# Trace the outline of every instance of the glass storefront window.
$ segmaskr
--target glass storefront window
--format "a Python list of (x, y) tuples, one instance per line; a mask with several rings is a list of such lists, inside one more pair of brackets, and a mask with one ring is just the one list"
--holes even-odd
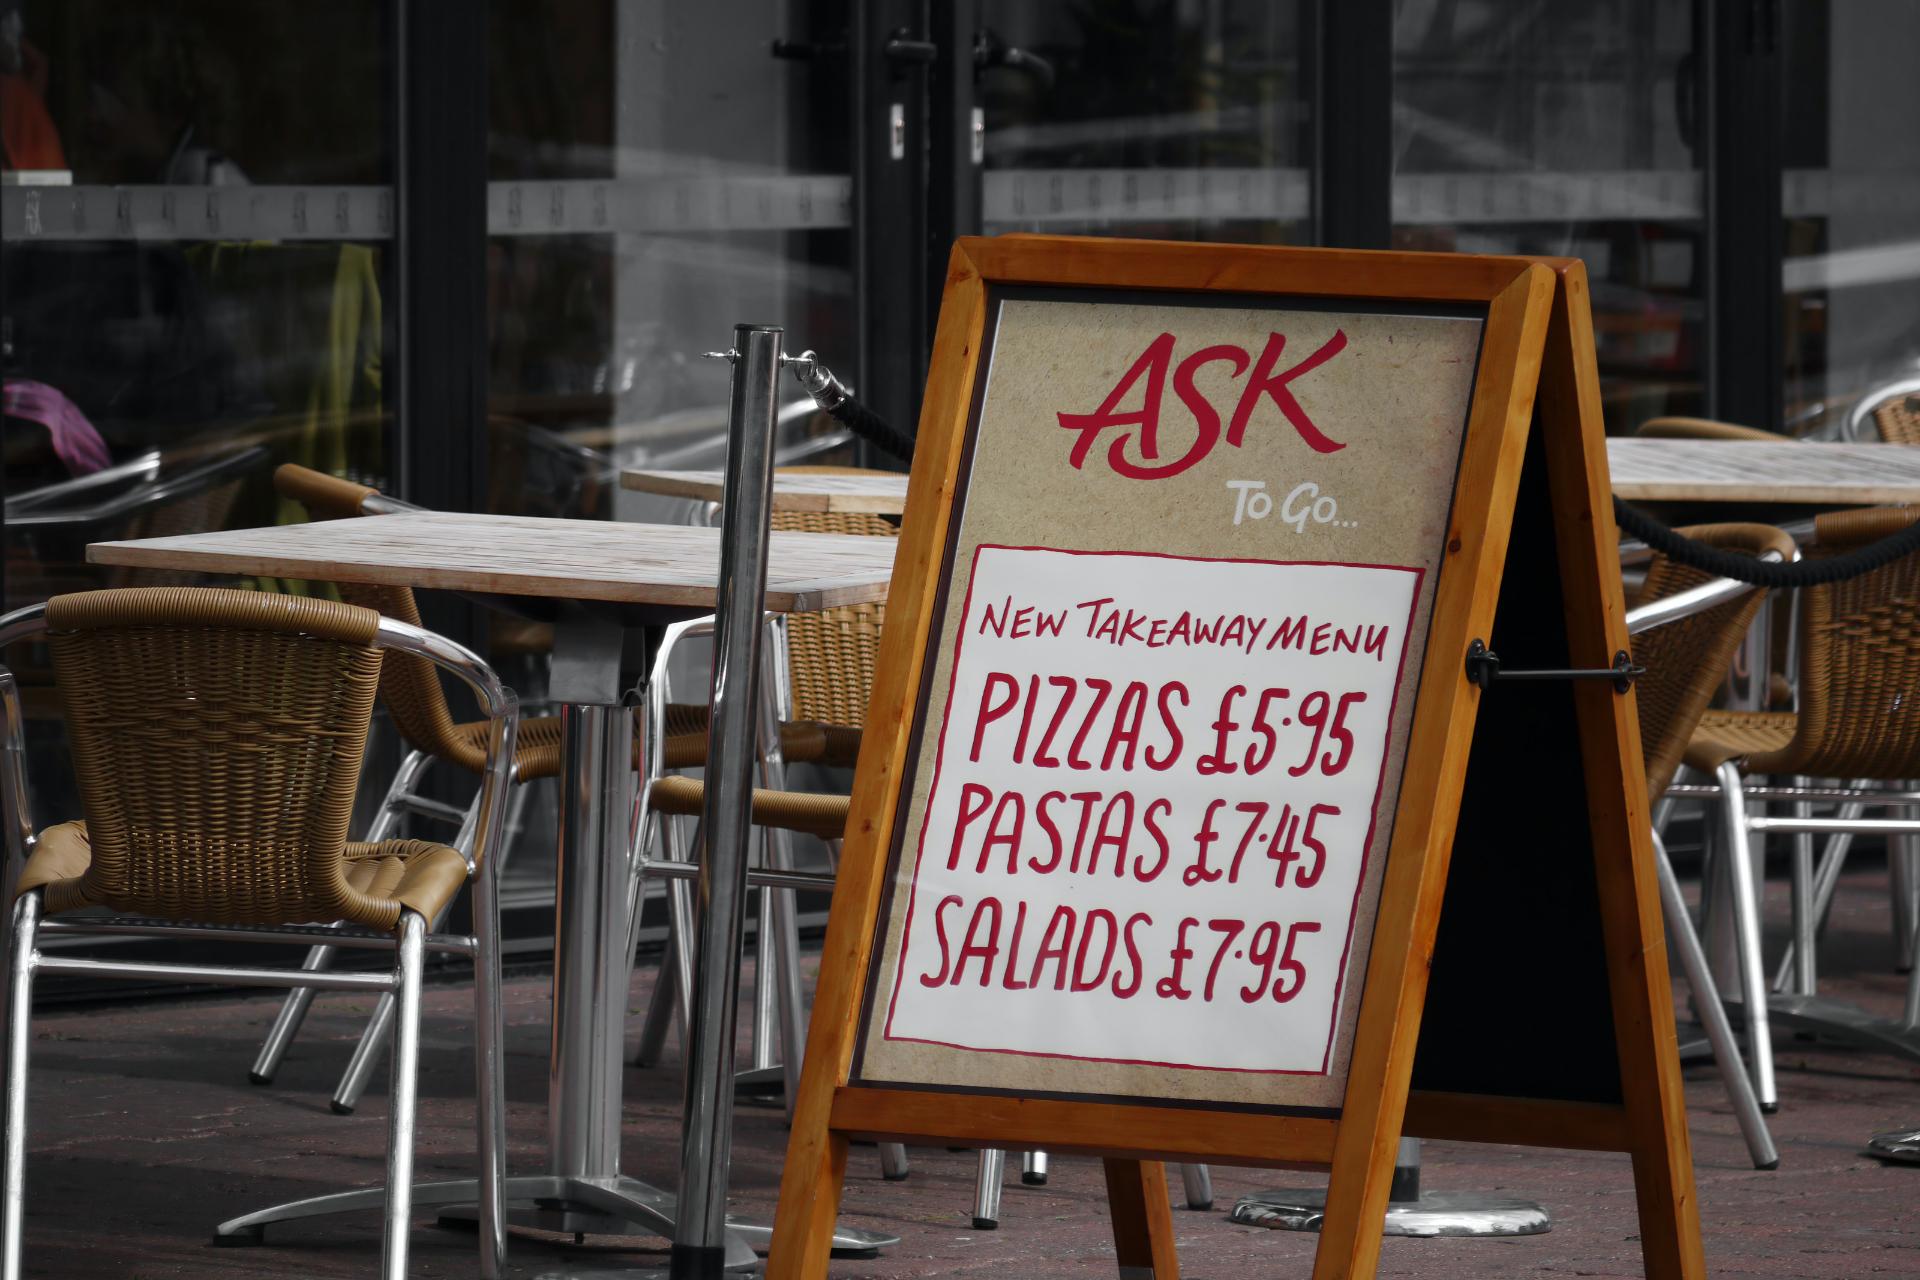
[[(394, 75), (386, 0), (307, 5), (263, 0), (15, 0), (0, 5), (0, 128), (6, 150), (0, 197), (4, 297), (0, 333), (5, 402), (0, 457), (5, 493), (4, 607), (9, 610), (77, 589), (190, 581), (187, 575), (88, 566), (88, 542), (296, 521), (304, 513), (274, 496), (272, 468), (291, 461), (385, 486), (393, 447), (381, 384), (392, 318), (384, 304), (393, 221), (389, 106)], [(44, 653), (5, 654), (22, 687), (39, 813), (74, 813), (63, 770), (60, 713)], [(308, 585), (255, 579), (261, 589), (307, 591)]]
[[(1788, 428), (1797, 434), (1836, 434), (1848, 430), (1856, 406), (1867, 412), (1895, 386), (1910, 394), (1920, 379), (1920, 140), (1920, 79), (1912, 72), (1912, 51), (1920, 46), (1920, 8), (1895, 0), (1819, 0), (1788, 5), (1782, 43), (1784, 260), (1782, 269), (1785, 411)], [(1867, 439), (1878, 438), (1871, 415), (1863, 411), (1857, 426)]]
[(77, 588), (153, 578), (86, 567), (84, 543), (104, 538), (259, 524), (298, 517), (276, 504), (268, 480), (273, 464), (291, 460), (380, 483), (389, 467), (380, 373), (386, 342), (384, 251), (392, 233), (387, 14), (382, 0), (355, 0), (321, 7), (250, 0), (24, 0), (0, 19), (0, 73), (7, 159), (0, 205), (5, 241), (5, 300), (0, 332), (5, 374), (6, 603), (9, 608)]
[(1511, 6), (1488, 0), (1397, 0), (1393, 31), (1394, 248), (1564, 255), (1584, 258), (1591, 276), (1597, 341), (1609, 431), (1624, 432), (1652, 416), (1703, 412), (1702, 349), (1705, 274), (1703, 153), (1694, 105), (1698, 79), (1693, 0), (1627, 0), (1616, 4)]
[[(489, 234), (491, 507), (498, 511), (600, 517), (654, 510), (642, 496), (617, 492), (617, 465), (714, 466), (723, 444), (728, 375), (699, 353), (728, 345), (737, 322), (784, 324), (790, 347), (811, 346), (850, 379), (858, 379), (846, 85), (836, 66), (774, 57), (775, 37), (845, 39), (846, 3), (791, 6), (744, 0), (693, 5), (575, 0), (562, 4), (502, 0), (491, 7)], [(819, 426), (796, 387), (786, 442), (791, 450)]]
[(1308, 108), (1301, 45), (1302, 5), (1231, 0), (1150, 4), (1135, 0), (982, 0), (985, 60), (979, 83), (984, 129), (984, 229), (990, 234), (1014, 231), (1277, 243), (1311, 242)]

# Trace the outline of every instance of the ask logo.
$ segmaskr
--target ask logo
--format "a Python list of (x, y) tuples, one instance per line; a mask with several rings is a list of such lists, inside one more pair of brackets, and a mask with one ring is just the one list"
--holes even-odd
[[(1235, 381), (1252, 369), (1225, 424), (1225, 441), (1230, 447), (1241, 448), (1250, 419), (1268, 397), (1304, 442), (1317, 453), (1333, 453), (1346, 447), (1318, 428), (1295, 397), (1290, 384), (1337, 357), (1349, 344), (1341, 329), (1298, 362), (1284, 364), (1288, 338), (1273, 331), (1257, 359), (1239, 345), (1219, 344), (1201, 348), (1174, 365), (1175, 335), (1163, 332), (1138, 356), (1096, 410), (1085, 414), (1058, 412), (1059, 427), (1078, 434), (1069, 451), (1070, 465), (1080, 470), (1103, 432), (1114, 431), (1105, 454), (1111, 470), (1127, 478), (1151, 480), (1180, 475), (1207, 457), (1222, 438), (1222, 413), (1196, 386), (1196, 375), (1209, 364), (1226, 363)], [(1183, 453), (1163, 460), (1161, 414), (1170, 372), (1174, 392), (1193, 418), (1193, 437)]]

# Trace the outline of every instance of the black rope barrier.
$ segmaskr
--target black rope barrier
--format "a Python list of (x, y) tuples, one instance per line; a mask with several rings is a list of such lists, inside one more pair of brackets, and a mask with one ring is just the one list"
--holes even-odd
[(1618, 525), (1653, 549), (1678, 562), (1718, 576), (1772, 589), (1790, 589), (1818, 586), (1861, 576), (1920, 550), (1920, 521), (1879, 541), (1836, 556), (1790, 563), (1761, 561), (1748, 556), (1703, 544), (1681, 534), (1656, 518), (1616, 497), (1613, 504)]
[(910, 463), (914, 452), (914, 439), (869, 410), (809, 349), (790, 361), (796, 377), (818, 406), (855, 435), (895, 458)]

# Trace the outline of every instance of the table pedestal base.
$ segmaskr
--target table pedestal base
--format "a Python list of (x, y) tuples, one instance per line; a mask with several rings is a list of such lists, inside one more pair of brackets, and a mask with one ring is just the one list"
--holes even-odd
[[(565, 1233), (628, 1235), (638, 1226), (647, 1234), (671, 1239), (674, 1227), (675, 1196), (630, 1177), (595, 1178), (540, 1175), (508, 1177), (504, 1190), (512, 1224)], [(384, 1207), (385, 1187), (376, 1186), (286, 1203), (222, 1222), (216, 1229), (216, 1241), (227, 1244), (262, 1244), (267, 1224)], [(477, 1188), (472, 1178), (415, 1184), (412, 1198), (416, 1207), (439, 1206), (443, 1221), (471, 1221)], [(729, 1270), (752, 1267), (758, 1261), (755, 1251), (770, 1246), (772, 1231), (769, 1225), (728, 1219), (725, 1265)], [(833, 1249), (866, 1254), (898, 1243), (900, 1237), (842, 1227), (835, 1232)], [(581, 1274), (645, 1274), (601, 1271)]]
[(1920, 1127), (1886, 1132), (1874, 1135), (1867, 1144), (1870, 1153), (1882, 1159), (1920, 1165)]
[[(1782, 1029), (1825, 1037), (1871, 1050), (1893, 1054), (1914, 1061), (1920, 1061), (1920, 1027), (1903, 1026), (1899, 1021), (1874, 1016), (1853, 1005), (1829, 997), (1776, 994), (1768, 999), (1769, 1020), (1777, 1032)], [(1737, 1025), (1745, 1025), (1739, 1000), (1726, 1001), (1730, 1020)]]
[[(1388, 1204), (1383, 1233), (1389, 1236), (1424, 1237), (1481, 1237), (1534, 1235), (1550, 1230), (1550, 1221), (1544, 1209), (1536, 1203), (1476, 1193), (1425, 1192), (1418, 1200)], [(1283, 1230), (1319, 1231), (1324, 1217), (1326, 1196), (1325, 1189), (1300, 1189), (1258, 1193), (1240, 1198), (1229, 1216), (1232, 1222)]]

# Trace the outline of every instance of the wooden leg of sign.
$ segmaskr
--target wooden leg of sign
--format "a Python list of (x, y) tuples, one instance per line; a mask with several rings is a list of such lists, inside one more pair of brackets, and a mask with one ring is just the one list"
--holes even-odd
[(797, 1112), (793, 1140), (789, 1145), (775, 1218), (774, 1232), (765, 1273), (767, 1280), (826, 1280), (832, 1242), (842, 1194), (849, 1141), (844, 1135), (826, 1129), (824, 1114), (815, 1119), (803, 1133)]
[[(1394, 941), (1375, 948), (1370, 956), (1342, 1111), (1337, 1129), (1325, 1213), (1313, 1269), (1314, 1280), (1345, 1280), (1376, 1275), (1395, 1158), (1400, 1140), (1453, 840), (1453, 809), (1418, 805), (1396, 832), (1384, 876), (1374, 937)], [(1461, 466), (1462, 484), (1478, 484), (1472, 507), (1457, 505), (1451, 517), (1450, 556), (1441, 573), (1429, 641), (1464, 655), (1468, 637), (1490, 633), (1528, 434), (1525, 429), (1472, 433)], [(1504, 380), (1488, 387), (1487, 408), (1513, 424), (1530, 422), (1545, 326), (1542, 312), (1555, 287), (1550, 273), (1542, 271), (1515, 281), (1491, 305), (1487, 333), (1504, 335), (1505, 350), (1488, 346), (1481, 359)], [(1478, 703), (1474, 687), (1458, 671), (1422, 690), (1423, 712), (1430, 714), (1430, 738), (1410, 740), (1402, 796), (1458, 794), (1465, 775)]]
[[(1705, 1275), (1689, 1139), (1638, 729), (1629, 698), (1595, 681), (1576, 690), (1600, 906), (1637, 1196), (1645, 1272), (1649, 1280), (1694, 1280)], [(1628, 648), (1617, 566), (1617, 531), (1612, 517), (1600, 399), (1584, 267), (1562, 264), (1542, 371), (1538, 405), (1556, 521), (1572, 665), (1611, 666), (1614, 650)]]
[(1178, 1280), (1179, 1273), (1165, 1166), (1160, 1162), (1110, 1158), (1103, 1161), (1116, 1247), (1120, 1280)]

